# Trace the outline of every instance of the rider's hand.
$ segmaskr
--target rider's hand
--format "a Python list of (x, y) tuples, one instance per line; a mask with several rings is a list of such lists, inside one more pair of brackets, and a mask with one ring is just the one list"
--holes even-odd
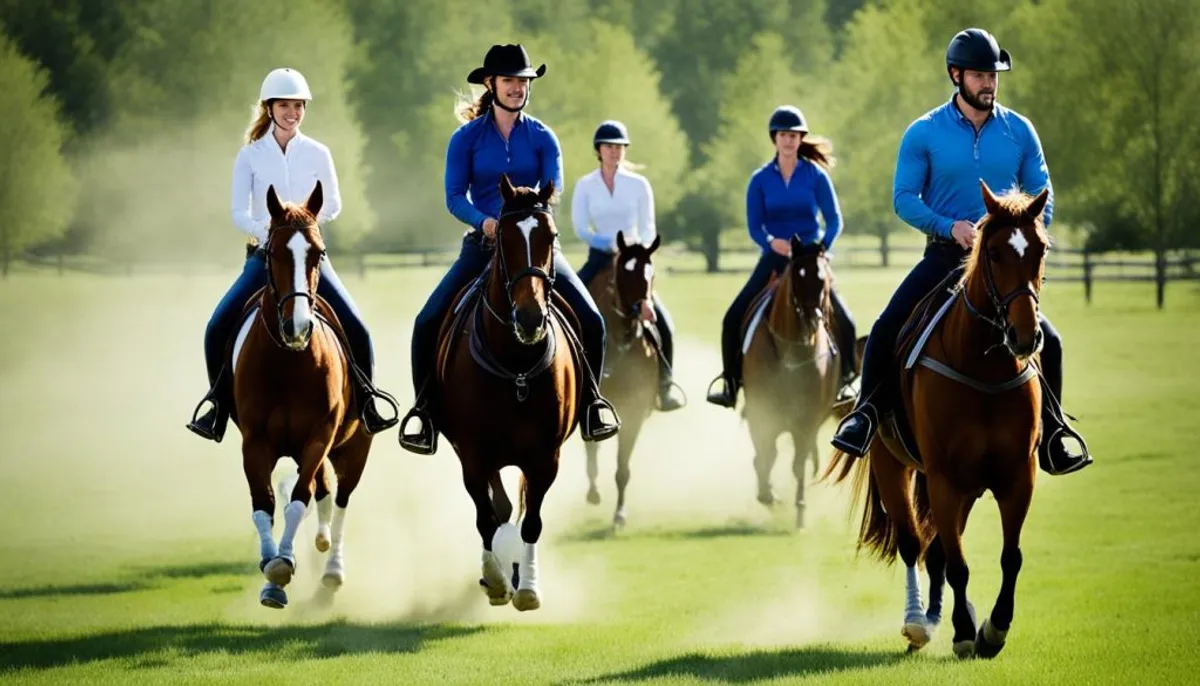
[(486, 218), (481, 226), (485, 236), (488, 240), (494, 241), (498, 225), (498, 221), (492, 218)]
[(788, 240), (780, 238), (775, 238), (770, 241), (770, 248), (777, 254), (786, 257), (790, 257), (791, 251), (791, 245)]
[(960, 220), (954, 223), (952, 227), (952, 237), (964, 250), (970, 250), (974, 242), (976, 231), (976, 226), (972, 222)]
[(643, 300), (641, 303), (641, 316), (642, 320), (653, 324), (657, 322), (657, 316), (651, 303), (647, 300)]

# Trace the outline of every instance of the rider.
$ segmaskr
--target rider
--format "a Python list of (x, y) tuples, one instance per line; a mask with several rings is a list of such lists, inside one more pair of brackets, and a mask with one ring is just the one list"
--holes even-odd
[[(572, 219), (576, 233), (589, 247), (587, 261), (577, 273), (584, 285), (590, 284), (599, 271), (610, 264), (616, 251), (616, 234), (623, 231), (627, 242), (649, 245), (657, 235), (653, 191), (649, 181), (643, 176), (633, 171), (625, 156), (630, 141), (625, 124), (611, 119), (600, 124), (592, 139), (600, 164), (599, 168), (576, 181), (571, 207)], [(674, 395), (675, 387), (672, 378), (674, 324), (656, 292), (651, 301), (641, 302), (641, 318), (655, 323), (663, 345), (659, 359), (659, 410), (670, 411), (683, 407), (683, 402)]]
[[(789, 264), (790, 240), (794, 235), (806, 244), (821, 241), (827, 253), (842, 229), (842, 217), (836, 194), (828, 172), (835, 164), (830, 141), (818, 136), (810, 136), (804, 115), (795, 107), (785, 104), (774, 111), (769, 120), (769, 134), (776, 148), (776, 157), (753, 173), (747, 188), (747, 222), (751, 238), (762, 247), (762, 254), (752, 274), (725, 314), (722, 329), (723, 373), (711, 383), (707, 401), (725, 407), (734, 408), (741, 381), (740, 329), (751, 300), (769, 284), (771, 276), (781, 274)], [(839, 332), (838, 346), (841, 358), (843, 386), (838, 400), (853, 399), (848, 385), (853, 381), (855, 325), (836, 290), (830, 292)], [(826, 223), (823, 231), (817, 220), (818, 210)], [(721, 389), (711, 390), (720, 381)]]
[[(832, 442), (839, 449), (857, 457), (865, 456), (891, 395), (892, 360), (899, 332), (917, 302), (959, 267), (976, 237), (976, 223), (986, 215), (978, 183), (981, 177), (992, 189), (1017, 186), (1032, 194), (1051, 187), (1051, 198), (1045, 207), (1044, 222), (1049, 226), (1053, 212), (1053, 192), (1041, 144), (1033, 125), (1023, 116), (996, 103), (999, 71), (1010, 71), (1012, 59), (991, 34), (973, 27), (957, 33), (948, 45), (945, 67), (957, 90), (950, 100), (910, 124), (900, 144), (894, 183), (894, 208), (900, 219), (929, 235), (925, 255), (902, 282), (872, 328), (865, 351), (861, 394), (855, 409), (842, 421)], [(1064, 423), (1050, 400), (1043, 403), (1043, 438), (1038, 456), (1041, 467), (1050, 474), (1067, 474), (1092, 464), (1091, 456), (1072, 453), (1063, 442)], [(1045, 341), (1041, 354), (1043, 388), (1062, 401), (1062, 343), (1059, 335), (1042, 314), (1040, 322)]]
[[(337, 217), (341, 209), (338, 181), (330, 151), (325, 145), (299, 132), (312, 94), (302, 73), (286, 67), (270, 71), (261, 86), (255, 119), (246, 134), (246, 144), (237, 155), (233, 172), (231, 210), (234, 223), (257, 247), (246, 259), (243, 271), (219, 303), (208, 324), (205, 335), (205, 352), (210, 388), (186, 427), (200, 436), (218, 442), (222, 441), (233, 399), (232, 380), (225, 348), (241, 323), (243, 309), (249, 298), (267, 284), (266, 240), (271, 219), (266, 206), (267, 188), (273, 185), (281, 201), (300, 204), (306, 200), (320, 180), (324, 201), (317, 221), (323, 225)], [(372, 340), (355, 304), (335, 272), (327, 256), (321, 261), (318, 294), (333, 308), (349, 340), (350, 351), (366, 378), (355, 382), (357, 402), (365, 429), (374, 434), (396, 425), (398, 419), (379, 416), (372, 399), (377, 392), (372, 383), (374, 360)], [(205, 402), (212, 404), (206, 413), (196, 418)]]
[[(463, 123), (453, 134), (448, 145), (445, 176), (446, 205), (454, 217), (470, 227), (463, 237), (460, 254), (415, 319), (412, 341), (412, 369), (416, 400), (401, 428), (400, 444), (412, 452), (427, 454), (434, 452), (436, 431), (426, 408), (426, 392), (435, 372), (437, 339), (441, 322), (457, 293), (481, 275), (491, 259), (502, 203), (499, 187), (501, 175), (506, 173), (515, 186), (541, 187), (550, 182), (562, 189), (562, 156), (558, 138), (546, 124), (522, 111), (527, 104), (532, 80), (545, 74), (545, 64), (535, 70), (524, 47), (518, 44), (493, 45), (486, 54), (483, 66), (470, 71), (467, 82), (486, 86), (478, 101), (464, 103), (458, 112)], [(600, 410), (612, 408), (600, 395), (598, 386), (605, 350), (605, 323), (589, 293), (562, 254), (556, 240), (554, 251), (555, 288), (566, 300), (580, 321), (586, 360), (597, 383), (583, 382), (585, 410), (580, 432), (585, 441), (605, 440), (618, 432), (620, 420), (608, 421)], [(404, 434), (404, 427), (412, 417), (421, 420), (419, 434)]]

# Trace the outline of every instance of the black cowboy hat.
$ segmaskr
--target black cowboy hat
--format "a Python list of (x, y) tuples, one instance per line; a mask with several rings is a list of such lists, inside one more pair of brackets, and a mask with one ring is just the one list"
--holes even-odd
[(534, 71), (528, 54), (523, 46), (519, 44), (507, 44), (503, 45), (493, 45), (488, 51), (485, 57), (483, 66), (472, 70), (467, 78), (469, 83), (483, 84), (486, 76), (499, 76), (522, 77), (534, 79), (543, 76), (546, 70), (544, 63)]

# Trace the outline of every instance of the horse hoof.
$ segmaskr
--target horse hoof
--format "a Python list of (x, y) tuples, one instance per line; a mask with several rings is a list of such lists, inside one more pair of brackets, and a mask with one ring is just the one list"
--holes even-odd
[(535, 590), (525, 589), (519, 589), (513, 599), (513, 606), (519, 611), (529, 611), (538, 609), (541, 605), (539, 595)]
[(324, 587), (333, 590), (339, 589), (344, 583), (344, 573), (326, 572), (322, 578), (322, 583)]
[(491, 606), (502, 606), (508, 604), (513, 597), (513, 591), (505, 586), (497, 587), (490, 586), (485, 578), (480, 578), (478, 583), (487, 596)]
[(323, 532), (317, 532), (315, 539), (315, 546), (318, 552), (325, 553), (331, 548), (331, 542), (328, 536)]
[(923, 623), (919, 622), (907, 622), (902, 629), (902, 635), (909, 641), (909, 652), (913, 652), (922, 648), (932, 640), (934, 628)]
[(767, 507), (772, 507), (777, 504), (778, 500), (773, 492), (769, 490), (763, 491), (761, 489), (757, 497), (757, 501)]
[(282, 588), (289, 583), (295, 570), (295, 563), (286, 557), (276, 557), (268, 562), (263, 570), (265, 577), (269, 582)]
[(601, 503), (601, 497), (598, 491), (593, 488), (588, 491), (586, 498), (587, 502), (592, 505), (597, 505)]
[(974, 643), (974, 651), (977, 656), (986, 659), (993, 659), (1004, 649), (1007, 632), (995, 630), (991, 625), (989, 617), (983, 624), (979, 630)]
[(963, 641), (956, 641), (953, 645), (953, 649), (955, 656), (962, 660), (970, 659), (975, 657), (975, 642), (972, 640), (967, 640)]
[(802, 532), (805, 528), (805, 511), (803, 507), (798, 507), (796, 514), (795, 529)]
[(274, 609), (282, 609), (286, 607), (288, 603), (287, 595), (283, 588), (269, 584), (262, 589), (260, 596), (260, 602), (263, 606)]
[(625, 514), (622, 512), (618, 512), (614, 514), (612, 525), (613, 532), (616, 533), (620, 531), (625, 527), (627, 522)]

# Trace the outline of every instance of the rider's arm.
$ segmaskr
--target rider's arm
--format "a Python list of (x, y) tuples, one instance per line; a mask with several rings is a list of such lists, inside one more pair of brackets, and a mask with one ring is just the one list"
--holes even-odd
[(563, 157), (560, 143), (555, 134), (548, 126), (542, 130), (544, 138), (539, 148), (541, 167), (541, 179), (542, 189), (548, 182), (553, 181), (557, 196), (564, 191), (563, 167)]
[(833, 243), (840, 233), (843, 227), (843, 220), (838, 199), (831, 180), (827, 172), (822, 167), (816, 167), (818, 173), (816, 187), (816, 199), (825, 223), (823, 242), (826, 251), (830, 250)]
[(1019, 174), (1019, 183), (1023, 191), (1032, 195), (1036, 195), (1046, 188), (1051, 190), (1044, 210), (1043, 219), (1045, 226), (1049, 226), (1052, 220), (1054, 207), (1054, 193), (1042, 146), (1038, 135), (1032, 124), (1023, 118), (1026, 128), (1026, 137), (1023, 143), (1023, 151), (1022, 162)]
[(655, 238), (657, 234), (655, 215), (655, 207), (653, 191), (648, 179), (643, 178), (639, 180), (643, 192), (639, 195), (637, 212), (638, 222), (639, 238), (642, 243), (648, 246)]
[(590, 213), (586, 188), (586, 176), (578, 180), (573, 191), (571, 206), (571, 214), (573, 226), (576, 234), (582, 242), (592, 248), (599, 247), (596, 245), (598, 236), (591, 228)]
[(759, 174), (755, 173), (751, 178), (747, 188), (746, 203), (747, 224), (750, 238), (765, 250), (770, 248), (770, 239), (763, 224), (764, 210), (764, 198)]
[(322, 186), (323, 202), (318, 217), (318, 223), (323, 224), (335, 220), (342, 210), (342, 203), (338, 178), (332, 156), (328, 147), (322, 145), (320, 149), (321, 154), (320, 165), (317, 174)]
[(447, 208), (455, 218), (477, 230), (481, 230), (484, 220), (489, 218), (474, 206), (466, 196), (469, 188), (472, 168), (472, 162), (468, 131), (465, 126), (460, 128), (452, 135), (447, 149), (444, 179), (445, 199)]
[(253, 174), (252, 167), (249, 157), (251, 149), (247, 146), (240, 151), (236, 158), (233, 172), (231, 202), (231, 211), (233, 222), (238, 229), (252, 237), (256, 238), (260, 244), (266, 244), (267, 232), (270, 222), (269, 218), (258, 220), (253, 219), (251, 214), (252, 200), (252, 186)]
[(909, 126), (901, 140), (894, 177), (893, 200), (894, 211), (903, 221), (927, 234), (949, 239), (955, 219), (938, 215), (926, 204), (921, 195), (929, 175), (930, 169), (927, 144), (924, 138), (926, 131), (920, 119)]

